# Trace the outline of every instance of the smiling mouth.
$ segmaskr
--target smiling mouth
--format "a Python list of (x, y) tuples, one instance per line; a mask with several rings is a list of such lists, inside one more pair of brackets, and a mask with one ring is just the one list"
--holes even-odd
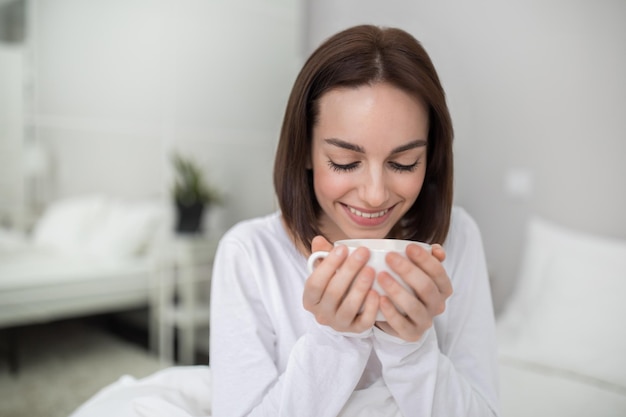
[(348, 207), (351, 213), (357, 216), (367, 219), (372, 219), (377, 218), (383, 216), (389, 212), (389, 209), (382, 210), (382, 211), (366, 213), (360, 211), (352, 207)]

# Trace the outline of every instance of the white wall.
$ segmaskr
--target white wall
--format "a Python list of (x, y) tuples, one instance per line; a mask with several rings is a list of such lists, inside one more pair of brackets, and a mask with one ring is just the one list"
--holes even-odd
[(193, 157), (202, 164), (210, 182), (219, 185), (226, 195), (226, 205), (210, 212), (210, 228), (220, 233), (240, 219), (266, 213), (275, 209), (271, 179), (273, 156), (286, 100), (301, 59), (300, 10), (297, 0), (240, 0), (236, 1), (170, 0), (31, 0), (30, 14), (34, 66), (36, 113), (31, 117), (40, 137), (53, 151), (54, 166), (50, 183), (52, 198), (88, 192), (103, 192), (124, 197), (167, 197), (171, 182), (170, 151), (176, 150)]
[[(30, 0), (36, 111), (30, 118), (42, 140), (53, 149), (55, 162), (51, 180), (53, 197), (96, 191), (132, 196), (167, 196), (169, 176), (168, 152), (175, 148), (198, 157), (212, 181), (219, 182), (230, 197), (226, 206), (210, 214), (211, 227), (222, 231), (236, 221), (275, 209), (271, 177), (274, 150), (289, 89), (304, 57), (325, 37), (351, 24), (369, 23), (404, 27), (421, 40), (435, 62), (447, 92), (456, 131), (456, 202), (469, 210), (482, 228), (498, 308), (511, 290), (519, 262), (525, 219), (532, 213), (588, 231), (626, 238), (626, 166), (621, 160), (626, 154), (626, 117), (626, 52), (626, 2), (605, 0), (496, 1), (356, 0), (311, 0), (300, 5), (300, 0), (91, 0)], [(507, 176), (518, 171), (531, 180), (530, 194), (525, 198), (513, 197), (505, 188)]]
[[(353, 24), (366, 23), (402, 27), (422, 41), (438, 69), (447, 93), (455, 127), (456, 201), (473, 215), (481, 227), (493, 281), (494, 295), (498, 311), (512, 289), (521, 255), (524, 223), (529, 215), (536, 214), (565, 225), (587, 231), (626, 238), (626, 136), (626, 48), (626, 2), (605, 0), (496, 1), (490, 0), (399, 1), (351, 0), (313, 0), (307, 2), (308, 30), (306, 44), (309, 52), (330, 34)], [(521, 173), (522, 188), (529, 186), (529, 194), (518, 196), (507, 191), (507, 178), (515, 182)]]
[(4, 44), (0, 42), (0, 227), (5, 223), (19, 222), (19, 213), (23, 210), (24, 190), (24, 184), (21, 167), (24, 126), (24, 101), (23, 97), (24, 75), (24, 51), (21, 45)]

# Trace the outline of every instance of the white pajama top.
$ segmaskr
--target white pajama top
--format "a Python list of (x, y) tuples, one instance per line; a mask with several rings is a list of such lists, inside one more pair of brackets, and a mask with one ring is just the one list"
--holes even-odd
[(451, 225), (444, 247), (447, 256), (443, 264), (451, 280), (454, 292), (447, 302), (445, 312), (434, 318), (434, 325), (416, 342), (407, 342), (390, 335), (375, 327), (361, 334), (346, 334), (318, 324), (311, 313), (303, 309), (302, 300), (305, 280), (309, 277), (306, 257), (299, 252), (285, 231), (279, 213), (241, 222), (226, 233), (218, 246), (212, 276), (211, 305), (210, 365), (213, 378), (213, 417), (261, 416), (312, 417), (358, 416), (451, 417), (482, 417), (498, 415), (498, 391), (495, 328), (491, 297), (481, 236), (473, 219), (461, 208), (455, 207), (452, 212)]

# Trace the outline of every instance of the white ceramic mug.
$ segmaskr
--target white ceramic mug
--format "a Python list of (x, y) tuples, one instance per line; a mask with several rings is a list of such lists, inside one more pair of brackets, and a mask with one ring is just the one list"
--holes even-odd
[[(406, 247), (410, 244), (416, 244), (421, 246), (429, 252), (432, 251), (431, 245), (421, 242), (395, 239), (347, 239), (334, 242), (334, 246), (343, 245), (347, 247), (350, 254), (359, 247), (363, 246), (368, 248), (370, 252), (370, 256), (367, 265), (373, 268), (377, 274), (382, 271), (386, 271), (391, 276), (406, 289), (411, 292), (413, 291), (388, 265), (385, 260), (386, 255), (390, 252), (396, 252), (406, 257)], [(324, 258), (330, 253), (327, 251), (318, 251), (311, 254), (308, 260), (308, 269), (311, 274), (317, 260)], [(380, 294), (385, 293), (375, 279), (372, 288)], [(382, 321), (386, 320), (380, 311), (377, 316), (376, 320)]]

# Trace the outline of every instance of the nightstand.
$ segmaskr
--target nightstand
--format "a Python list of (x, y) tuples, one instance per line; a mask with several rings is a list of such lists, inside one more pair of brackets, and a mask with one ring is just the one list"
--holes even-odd
[[(196, 331), (201, 327), (208, 327), (210, 316), (209, 306), (211, 277), (213, 260), (218, 241), (203, 235), (190, 235), (176, 235), (173, 244), (173, 261), (169, 273), (163, 274), (160, 287), (159, 340), (159, 354), (161, 359), (170, 363), (177, 363), (187, 365), (195, 364), (196, 344)], [(175, 330), (178, 330), (178, 361), (174, 357)]]

